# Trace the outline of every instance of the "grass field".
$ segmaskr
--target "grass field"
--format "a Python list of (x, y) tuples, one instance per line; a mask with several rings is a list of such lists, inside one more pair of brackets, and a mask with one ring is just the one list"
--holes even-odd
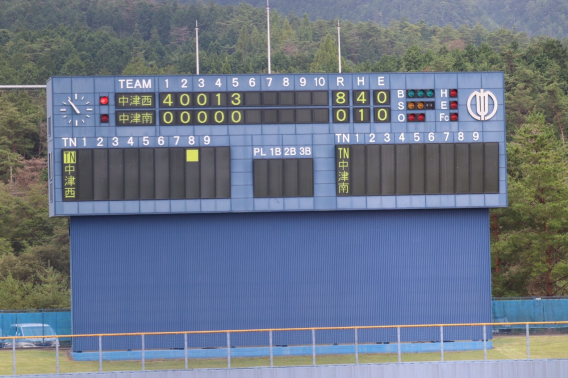
[[(55, 373), (55, 350), (16, 350), (17, 374), (36, 374)], [(568, 335), (539, 335), (530, 337), (530, 350), (531, 358), (538, 359), (568, 358)], [(493, 339), (493, 349), (488, 351), (488, 359), (494, 360), (509, 359), (526, 359), (526, 338), (522, 336), (500, 336)], [(60, 354), (60, 373), (85, 372), (99, 372), (98, 361), (80, 362), (71, 360), (66, 350), (61, 349)], [(103, 361), (103, 371), (141, 371), (141, 361)], [(179, 369), (184, 369), (184, 360), (146, 360), (146, 370)], [(333, 364), (355, 364), (355, 355), (325, 355), (317, 357), (316, 361), (318, 365)], [(302, 356), (298, 357), (274, 357), (274, 366), (289, 366), (312, 365), (312, 356)], [(445, 361), (468, 360), (483, 360), (483, 350), (479, 351), (451, 352), (444, 352)], [(386, 363), (399, 361), (396, 354), (359, 354), (359, 363)], [(189, 361), (189, 368), (223, 368), (227, 366), (227, 359), (194, 359)], [(232, 367), (270, 366), (269, 357), (258, 358), (232, 358)], [(436, 353), (411, 353), (402, 355), (402, 362), (433, 361), (440, 361), (440, 352)], [(0, 375), (12, 375), (12, 351), (4, 348), (0, 353)]]

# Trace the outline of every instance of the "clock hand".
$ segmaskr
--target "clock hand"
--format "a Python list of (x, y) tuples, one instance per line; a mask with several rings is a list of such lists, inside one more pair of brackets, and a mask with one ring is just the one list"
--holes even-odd
[(75, 106), (71, 100), (70, 96), (69, 98), (68, 96), (68, 101), (73, 108), (77, 114), (81, 114), (80, 113), (79, 109)]

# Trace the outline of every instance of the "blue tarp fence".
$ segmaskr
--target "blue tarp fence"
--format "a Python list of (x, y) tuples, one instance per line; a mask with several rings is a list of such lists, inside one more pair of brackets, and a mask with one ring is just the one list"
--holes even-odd
[[(568, 298), (546, 298), (539, 299), (535, 298), (527, 299), (501, 298), (492, 300), (492, 316), (493, 322), (530, 322), (553, 321), (568, 321)], [(36, 323), (49, 324), (58, 335), (68, 335), (72, 334), (71, 320), (71, 312), (68, 310), (43, 310), (20, 312), (0, 310), (0, 328), (3, 332), (2, 336), (7, 336), (11, 325), (21, 323)], [(530, 326), (547, 328), (554, 327), (554, 325)], [(524, 328), (524, 325), (508, 327), (506, 328)], [(564, 324), (557, 327), (566, 327)]]
[[(0, 310), (0, 328), (2, 331), (2, 336), (11, 336), (10, 331), (12, 325), (26, 323), (36, 323), (47, 324), (52, 327), (56, 334), (61, 335), (68, 335), (72, 334), (71, 323), (71, 312), (67, 310), (51, 311), (53, 310), (41, 310), (25, 312), (20, 312), (4, 311)], [(61, 341), (69, 341), (70, 339), (62, 338)]]
[[(522, 299), (507, 299), (492, 300), (492, 314), (493, 322), (533, 322), (556, 321), (568, 321), (568, 298), (544, 298)], [(532, 325), (536, 328), (566, 327), (566, 325)], [(518, 326), (510, 326), (507, 328), (524, 328), (523, 324)]]

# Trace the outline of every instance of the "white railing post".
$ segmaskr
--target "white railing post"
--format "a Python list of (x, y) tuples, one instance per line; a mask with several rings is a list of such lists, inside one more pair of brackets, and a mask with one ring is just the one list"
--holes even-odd
[(141, 335), (142, 347), (142, 371), (145, 371), (145, 335)]
[(527, 356), (527, 360), (530, 359), (530, 350), (529, 333), (529, 325), (527, 322), (526, 327), (526, 344)]
[(185, 334), (184, 335), (184, 351), (185, 367), (186, 371), (188, 368), (188, 342), (187, 337), (188, 337), (187, 333)]
[(12, 357), (13, 373), (14, 377), (16, 374), (16, 352), (15, 354), (16, 348), (16, 338), (12, 339)]
[(273, 332), (271, 329), (269, 332), (269, 339), (270, 357), (270, 366), (272, 367), (274, 366), (273, 361)]
[(312, 350), (313, 362), (313, 366), (317, 365), (316, 364), (316, 352), (315, 335), (315, 329), (312, 329)]
[(487, 361), (487, 340), (486, 325), (484, 325), (483, 328), (483, 337), (484, 355), (484, 361)]
[(228, 368), (231, 368), (231, 351), (230, 338), (230, 334), (231, 333), (227, 332), (227, 360)]
[(441, 356), (441, 360), (443, 363), (444, 359), (444, 352), (443, 335), (443, 326), (440, 326), (440, 332)]
[(359, 363), (358, 346), (358, 330), (359, 329), (355, 328), (355, 362), (357, 366)]
[(397, 337), (398, 355), (398, 362), (401, 363), (401, 332), (400, 327), (397, 327)]
[(56, 373), (59, 374), (60, 372), (59, 354), (59, 338), (56, 338)]
[(99, 372), (103, 373), (102, 356), (102, 336), (98, 336), (99, 348)]

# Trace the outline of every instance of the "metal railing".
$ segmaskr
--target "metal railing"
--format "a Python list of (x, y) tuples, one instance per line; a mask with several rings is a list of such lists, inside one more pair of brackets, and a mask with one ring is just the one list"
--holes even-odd
[[(99, 372), (103, 372), (103, 356), (102, 341), (104, 337), (131, 336), (139, 336), (141, 343), (141, 363), (142, 371), (146, 371), (146, 354), (145, 341), (147, 336), (182, 335), (184, 339), (184, 355), (185, 369), (188, 369), (188, 335), (203, 335), (226, 334), (226, 352), (227, 368), (231, 368), (231, 335), (245, 333), (268, 333), (269, 339), (270, 368), (274, 366), (273, 332), (311, 331), (312, 365), (316, 366), (316, 331), (353, 330), (354, 336), (355, 364), (359, 364), (359, 342), (358, 333), (362, 330), (396, 329), (397, 335), (397, 347), (398, 363), (402, 363), (401, 340), (401, 330), (412, 328), (439, 328), (440, 346), (440, 361), (444, 362), (444, 329), (452, 327), (483, 327), (483, 349), (484, 361), (487, 361), (487, 327), (504, 327), (525, 325), (526, 331), (526, 359), (530, 359), (530, 336), (529, 327), (537, 325), (568, 325), (568, 321), (556, 321), (554, 322), (521, 322), (499, 323), (479, 323), (445, 324), (405, 325), (367, 326), (332, 327), (286, 328), (262, 329), (232, 330), (202, 331), (162, 332), (120, 333), (96, 334), (68, 335), (54, 335), (48, 337), (57, 339), (68, 338), (74, 339), (81, 338), (94, 337), (98, 338), (98, 356)], [(12, 352), (12, 374), (16, 376), (16, 350), (17, 340), (35, 338), (32, 336), (9, 336), (0, 338), (0, 343), (11, 342)], [(60, 375), (59, 342), (55, 342), (56, 373)]]

